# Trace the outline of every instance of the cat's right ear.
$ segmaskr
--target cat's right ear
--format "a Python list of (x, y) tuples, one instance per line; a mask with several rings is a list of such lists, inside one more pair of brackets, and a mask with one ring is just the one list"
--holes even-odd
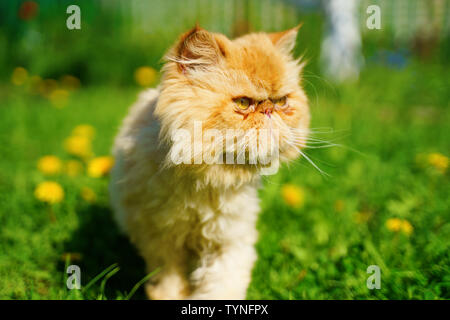
[(174, 57), (168, 58), (177, 63), (181, 72), (185, 73), (191, 70), (200, 69), (205, 70), (219, 63), (221, 59), (225, 58), (226, 52), (224, 41), (218, 38), (213, 34), (203, 29), (196, 25), (194, 28), (183, 34), (175, 48)]
[(276, 47), (282, 52), (288, 55), (291, 54), (292, 51), (296, 43), (296, 40), (299, 29), (302, 27), (302, 23), (301, 23), (295, 27), (288, 30), (283, 31), (274, 33), (269, 33), (268, 35), (270, 39), (274, 45)]

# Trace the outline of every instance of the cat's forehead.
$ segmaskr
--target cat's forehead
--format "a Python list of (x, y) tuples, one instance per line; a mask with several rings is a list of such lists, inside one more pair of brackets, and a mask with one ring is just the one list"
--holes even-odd
[(227, 64), (231, 69), (238, 70), (245, 73), (248, 79), (256, 86), (263, 86), (266, 91), (275, 92), (279, 90), (282, 85), (284, 73), (286, 69), (282, 55), (275, 48), (266, 35), (262, 34), (255, 34), (236, 39), (233, 43), (233, 47), (227, 59)]

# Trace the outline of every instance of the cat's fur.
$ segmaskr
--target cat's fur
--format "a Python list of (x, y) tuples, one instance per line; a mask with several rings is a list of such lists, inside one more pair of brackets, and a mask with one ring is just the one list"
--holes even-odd
[[(298, 28), (272, 34), (260, 33), (247, 35), (231, 41), (224, 36), (196, 27), (180, 37), (177, 43), (167, 54), (160, 88), (145, 91), (130, 111), (115, 141), (114, 151), (115, 161), (111, 179), (110, 194), (117, 220), (145, 260), (149, 272), (161, 267), (159, 273), (148, 282), (146, 289), (150, 299), (244, 299), (256, 257), (254, 246), (258, 236), (255, 226), (259, 209), (257, 191), (259, 183), (258, 166), (251, 165), (201, 164), (187, 164), (175, 165), (170, 161), (175, 131), (180, 128), (192, 130), (193, 121), (202, 121), (204, 129), (260, 129), (270, 127), (280, 129), (280, 158), (285, 160), (294, 159), (300, 154), (292, 142), (301, 147), (306, 136), (294, 132), (307, 132), (309, 121), (307, 98), (300, 86), (301, 64), (290, 55), (296, 40)], [(250, 97), (260, 102), (273, 97), (288, 96), (289, 112), (273, 112), (270, 116), (257, 110), (245, 118), (235, 111), (235, 97)]]

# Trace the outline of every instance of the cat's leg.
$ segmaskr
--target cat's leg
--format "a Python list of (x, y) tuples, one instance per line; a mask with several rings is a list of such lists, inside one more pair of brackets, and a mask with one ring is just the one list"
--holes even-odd
[(207, 254), (200, 259), (202, 265), (192, 273), (191, 278), (194, 288), (193, 292), (187, 299), (203, 299), (207, 300), (214, 299), (245, 299), (247, 289), (251, 279), (251, 274), (254, 263), (256, 259), (256, 253), (253, 244), (236, 243), (222, 247), (221, 249), (214, 253)]
[[(189, 292), (189, 284), (187, 274), (187, 251), (183, 246), (174, 244), (175, 235), (170, 229), (161, 228), (157, 229), (157, 224), (152, 221), (147, 224), (139, 225), (146, 227), (132, 234), (132, 240), (137, 247), (141, 256), (144, 258), (148, 274), (158, 269), (156, 274), (148, 280), (145, 288), (148, 298), (155, 300), (172, 300), (185, 299)], [(148, 225), (153, 225), (153, 232), (148, 232)]]
[(183, 271), (178, 269), (175, 267), (164, 267), (156, 277), (155, 275), (155, 280), (151, 280), (147, 282), (145, 287), (147, 296), (153, 300), (180, 300), (184, 299), (188, 296), (189, 292), (189, 284), (185, 275)]
[[(147, 282), (145, 288), (148, 297), (153, 300), (178, 300), (185, 299), (188, 295), (190, 290), (189, 287), (189, 283), (187, 278), (185, 254), (179, 250), (172, 251), (168, 250), (163, 257), (160, 256), (158, 260), (160, 261), (158, 264), (160, 269), (158, 273)], [(155, 270), (155, 256), (151, 257), (147, 257), (147, 268), (149, 273)]]

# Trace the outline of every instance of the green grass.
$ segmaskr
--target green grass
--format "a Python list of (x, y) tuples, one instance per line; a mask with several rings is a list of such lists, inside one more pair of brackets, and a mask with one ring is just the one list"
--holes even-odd
[[(366, 70), (358, 84), (335, 87), (308, 77), (306, 84), (311, 101), (314, 128), (328, 128), (319, 137), (343, 145), (339, 147), (307, 150), (308, 154), (330, 177), (324, 177), (304, 159), (282, 168), (277, 175), (267, 177), (260, 193), (262, 210), (258, 225), (260, 237), (257, 247), (259, 257), (248, 292), (249, 299), (448, 299), (450, 282), (449, 263), (450, 226), (449, 173), (444, 174), (424, 163), (420, 166), (415, 159), (418, 154), (436, 152), (450, 156), (448, 72), (431, 66), (412, 65), (402, 71), (373, 68)], [(126, 238), (120, 235), (112, 220), (107, 195), (107, 178), (93, 179), (84, 175), (73, 178), (62, 175), (48, 178), (37, 170), (36, 163), (42, 155), (53, 154), (65, 160), (70, 158), (63, 149), (63, 141), (77, 124), (86, 123), (95, 126), (94, 150), (96, 155), (107, 155), (121, 120), (138, 92), (136, 88), (87, 87), (73, 93), (66, 108), (56, 110), (47, 100), (29, 94), (22, 88), (2, 83), (0, 87), (1, 104), (0, 109), (0, 298), (15, 299), (125, 299), (139, 281), (145, 277), (144, 264)], [(38, 202), (33, 195), (36, 184), (48, 179), (58, 181), (66, 191), (64, 201), (51, 207)], [(300, 208), (291, 208), (284, 203), (280, 195), (280, 187), (286, 183), (294, 183), (305, 190), (305, 204)], [(80, 265), (83, 287), (100, 275), (86, 290), (67, 290), (65, 268), (68, 263)], [(406, 219), (415, 228), (410, 236), (388, 230), (385, 222), (390, 218)], [(369, 290), (366, 286), (368, 265), (378, 265), (381, 269), (381, 290)], [(99, 195), (96, 203), (91, 205), (80, 198), (80, 189), (87, 185)], [(80, 254), (81, 258), (70, 263), (61, 256), (68, 252)], [(139, 288), (133, 298), (145, 298), (143, 290)], [(366, 221), (357, 221), (357, 217), (365, 217)]]

